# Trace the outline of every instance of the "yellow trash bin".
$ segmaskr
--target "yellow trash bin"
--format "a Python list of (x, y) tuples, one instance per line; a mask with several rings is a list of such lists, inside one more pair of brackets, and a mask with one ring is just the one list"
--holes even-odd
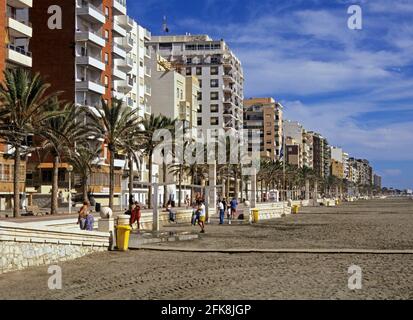
[(298, 214), (299, 212), (299, 206), (298, 205), (294, 205), (292, 208), (293, 215), (294, 214)]
[(253, 221), (254, 223), (258, 223), (259, 219), (259, 210), (252, 210), (253, 217)]
[(117, 246), (118, 250), (123, 251), (127, 251), (129, 246), (129, 242), (130, 234), (131, 230), (132, 230), (130, 226), (120, 225), (121, 226), (117, 226)]

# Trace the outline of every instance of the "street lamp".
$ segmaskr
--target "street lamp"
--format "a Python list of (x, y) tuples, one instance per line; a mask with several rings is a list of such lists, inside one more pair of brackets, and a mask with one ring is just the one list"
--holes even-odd
[(69, 211), (69, 216), (71, 213), (72, 200), (71, 187), (71, 174), (73, 170), (73, 166), (71, 165), (70, 164), (67, 168), (67, 169), (69, 176), (69, 209), (68, 207)]

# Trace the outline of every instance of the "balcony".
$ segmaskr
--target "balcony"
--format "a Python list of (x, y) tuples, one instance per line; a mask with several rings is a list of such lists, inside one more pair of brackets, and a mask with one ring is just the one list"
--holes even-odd
[(234, 83), (236, 82), (234, 78), (233, 77), (232, 73), (225, 73), (223, 76), (224, 81), (228, 81), (230, 83)]
[(32, 8), (33, 6), (33, 0), (7, 0), (6, 3), (12, 7), (20, 9), (28, 8)]
[(113, 70), (113, 79), (116, 80), (121, 80), (123, 81), (127, 79), (127, 74), (118, 69), (119, 68), (114, 67)]
[(113, 44), (112, 48), (113, 58), (116, 59), (126, 59), (127, 55), (126, 51), (121, 48), (118, 44), (114, 43)]
[(114, 21), (112, 25), (113, 35), (113, 37), (123, 37), (123, 38), (127, 36), (127, 31), (122, 27), (115, 21)]
[(80, 31), (76, 32), (75, 40), (78, 42), (88, 42), (100, 47), (102, 47), (102, 48), (106, 46), (106, 42), (105, 40), (100, 34), (92, 32), (93, 31)]
[(76, 64), (80, 65), (84, 65), (97, 69), (101, 71), (105, 71), (105, 65), (100, 59), (93, 57), (88, 56), (85, 56), (81, 57), (76, 57)]
[(145, 39), (150, 41), (151, 39), (151, 32), (146, 29), (144, 29), (144, 37)]
[(132, 31), (134, 24), (134, 20), (128, 16), (126, 15), (122, 15), (118, 17), (117, 20), (120, 26), (121, 26), (127, 30), (128, 32)]
[(103, 24), (107, 21), (102, 11), (102, 9), (96, 7), (89, 3), (84, 1), (84, 3), (83, 1), (80, 8), (79, 6), (76, 10), (77, 15), (81, 17), (85, 20), (91, 23), (98, 24)]
[(32, 57), (31, 52), (25, 50), (24, 48), (16, 46), (12, 44), (9, 44), (5, 47), (7, 47), (6, 54), (6, 59), (13, 63), (24, 67), (28, 67), (31, 68), (32, 66)]
[(128, 72), (132, 70), (134, 65), (133, 62), (132, 58), (128, 57), (125, 58), (127, 59), (120, 60), (118, 64), (118, 68), (124, 70), (122, 71)]
[(126, 15), (127, 11), (126, 4), (126, 0), (114, 0), (113, 3), (113, 15)]
[(126, 78), (128, 79), (121, 81), (120, 80), (117, 84), (117, 90), (123, 93), (127, 93), (131, 91), (133, 88), (133, 79), (129, 77)]
[(14, 16), (9, 16), (6, 21), (10, 36), (17, 38), (25, 38), (23, 37), (31, 38), (33, 33), (32, 27), (31, 26), (28, 22), (24, 21), (20, 21)]
[(121, 45), (123, 49), (127, 52), (131, 52), (129, 51), (133, 50), (134, 42), (132, 38), (128, 35), (128, 36), (122, 39), (122, 41)]
[(147, 66), (145, 66), (144, 71), (145, 76), (147, 77), (151, 77), (151, 69)]
[(145, 95), (151, 96), (151, 87), (149, 87), (145, 85)]
[(145, 113), (150, 115), (152, 113), (151, 106), (145, 105), (145, 109), (144, 107)]
[(104, 95), (106, 90), (105, 91), (105, 87), (101, 84), (100, 83), (88, 80), (84, 80), (86, 81), (78, 81), (76, 84), (76, 90), (79, 91), (90, 91), (100, 95)]
[(144, 52), (146, 57), (150, 58), (151, 56), (151, 50), (147, 47), (146, 46)]

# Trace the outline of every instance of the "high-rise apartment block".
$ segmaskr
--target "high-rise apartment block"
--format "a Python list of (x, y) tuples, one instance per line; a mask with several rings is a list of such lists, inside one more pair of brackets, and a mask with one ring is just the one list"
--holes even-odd
[[(293, 159), (297, 158), (294, 162), (289, 164), (296, 165), (301, 168), (303, 167), (304, 163), (304, 133), (305, 131), (303, 127), (299, 122), (295, 121), (285, 120), (283, 123), (283, 131), (284, 137), (286, 141), (286, 146), (287, 158)], [(293, 157), (289, 157), (288, 152), (293, 151), (294, 153)], [(298, 147), (292, 147), (296, 145)]]
[(198, 126), (203, 129), (217, 129), (221, 128), (238, 130), (242, 128), (243, 117), (242, 114), (242, 105), (244, 97), (244, 78), (241, 63), (223, 40), (215, 41), (206, 35), (195, 36), (189, 35), (182, 36), (162, 36), (152, 37), (150, 45), (155, 52), (169, 61), (176, 70), (186, 76), (196, 76), (199, 80), (200, 92), (198, 96), (200, 103), (197, 122)]
[[(33, 30), (29, 18), (29, 10), (33, 4), (33, 0), (0, 0), (0, 37), (4, 43), (0, 48), (0, 81), (4, 78), (3, 74), (6, 69), (21, 68), (30, 69), (33, 63), (30, 48), (30, 42), (33, 34)], [(2, 143), (0, 138), (0, 210), (4, 210), (11, 207), (11, 202), (13, 195), (13, 177), (14, 167), (13, 160), (6, 156), (11, 154), (12, 150), (9, 145)], [(19, 187), (21, 192), (24, 192), (26, 163), (23, 161), (20, 168), (21, 178)]]
[(253, 98), (244, 100), (244, 130), (260, 130), (261, 132), (260, 144), (261, 158), (265, 158), (274, 161), (279, 160), (282, 146), (283, 128), (282, 124), (283, 120), (283, 106), (272, 98)]

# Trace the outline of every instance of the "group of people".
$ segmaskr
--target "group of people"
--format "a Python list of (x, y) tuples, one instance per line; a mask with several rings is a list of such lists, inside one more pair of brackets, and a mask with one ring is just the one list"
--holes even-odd
[(79, 213), (78, 220), (77, 224), (79, 224), (81, 230), (92, 231), (93, 231), (94, 227), (94, 217), (91, 212), (90, 208), (90, 204), (89, 201), (84, 201), (83, 204), (78, 213)]
[(237, 214), (238, 200), (234, 197), (228, 204), (227, 200), (225, 198), (221, 199), (218, 200), (218, 204), (217, 207), (219, 214), (220, 221), (220, 225), (224, 224), (225, 216), (225, 212), (227, 212), (227, 216), (230, 224), (231, 220), (235, 219)]

